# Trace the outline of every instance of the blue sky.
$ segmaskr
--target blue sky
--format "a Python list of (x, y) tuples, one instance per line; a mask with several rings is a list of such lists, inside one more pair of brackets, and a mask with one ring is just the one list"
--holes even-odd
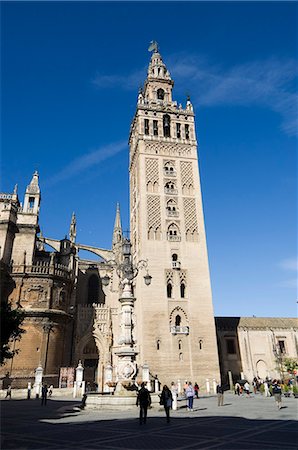
[(1, 2), (2, 46), (1, 58), (2, 92), (2, 158), (1, 191), (12, 192), (14, 184), (18, 183), (20, 200), (34, 170), (39, 170), (42, 195), (40, 222), (43, 235), (61, 239), (68, 232), (72, 211), (78, 216), (78, 242), (110, 248), (116, 201), (120, 202), (124, 228), (128, 229), (128, 150), (127, 143), (130, 123), (135, 110), (138, 87), (144, 82), (150, 55), (146, 50), (151, 39), (159, 41), (161, 54), (175, 82), (174, 98), (182, 104), (189, 93), (195, 108), (201, 176), (215, 315), (296, 316), (297, 284), (296, 195), (297, 145), (297, 3), (219, 2), (111, 3), (91, 2), (7, 3)]

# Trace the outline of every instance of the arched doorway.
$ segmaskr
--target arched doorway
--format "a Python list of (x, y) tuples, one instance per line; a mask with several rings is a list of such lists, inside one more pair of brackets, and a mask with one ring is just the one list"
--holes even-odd
[(84, 379), (86, 383), (86, 390), (97, 390), (98, 386), (97, 385), (97, 378), (98, 380), (97, 372), (99, 357), (98, 351), (94, 340), (95, 339), (91, 338), (90, 339), (85, 346), (83, 350), (83, 355), (82, 360), (83, 358), (84, 374)]
[(267, 365), (266, 365), (265, 361), (261, 360), (259, 360), (256, 365), (257, 370), (257, 374), (261, 379), (265, 379), (268, 375)]

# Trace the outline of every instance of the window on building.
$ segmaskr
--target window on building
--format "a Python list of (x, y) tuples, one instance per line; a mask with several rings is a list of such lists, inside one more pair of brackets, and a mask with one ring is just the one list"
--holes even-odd
[(173, 224), (171, 224), (168, 228), (168, 235), (171, 236), (177, 236), (178, 234), (178, 229), (177, 225)]
[(181, 350), (182, 348), (182, 342), (180, 339), (178, 342), (178, 349)]
[(97, 303), (99, 298), (99, 279), (97, 275), (93, 274), (92, 274), (89, 279), (88, 282), (88, 304), (90, 304)]
[(227, 346), (227, 353), (230, 354), (235, 354), (236, 352), (235, 340), (233, 339), (228, 339), (226, 340)]
[(185, 298), (185, 285), (183, 281), (180, 285), (180, 292), (181, 298)]
[(28, 200), (29, 206), (29, 208), (33, 208), (34, 206), (35, 198), (33, 197), (29, 197), (29, 202)]
[(185, 137), (188, 141), (189, 137), (189, 125), (187, 124), (185, 124)]
[(174, 261), (174, 262), (178, 261), (178, 256), (175, 252), (173, 255), (172, 253), (172, 261)]
[(172, 285), (173, 284), (169, 283), (167, 285), (167, 296), (168, 298), (172, 298)]
[(157, 340), (156, 346), (157, 344), (157, 350), (160, 350), (160, 340)]
[(281, 354), (285, 354), (286, 353), (285, 342), (284, 340), (278, 340), (278, 344), (279, 348)]
[(164, 166), (164, 171), (165, 175), (174, 176), (175, 174), (175, 170), (171, 162), (167, 162)]
[(157, 120), (153, 120), (153, 132), (154, 136), (158, 136), (158, 122)]
[(167, 189), (175, 189), (175, 186), (173, 182), (167, 182), (165, 186)]
[(162, 90), (161, 88), (157, 90), (157, 99), (162, 100), (164, 100), (165, 93), (163, 89)]
[(176, 136), (177, 138), (181, 138), (181, 125), (180, 123), (176, 123)]
[(167, 114), (163, 116), (163, 127), (164, 137), (170, 137), (170, 116)]
[(179, 315), (178, 314), (175, 318), (175, 326), (180, 326), (181, 324), (181, 316)]
[(149, 135), (149, 119), (144, 119), (144, 131), (145, 135)]
[(199, 349), (202, 350), (203, 348), (203, 340), (199, 340)]

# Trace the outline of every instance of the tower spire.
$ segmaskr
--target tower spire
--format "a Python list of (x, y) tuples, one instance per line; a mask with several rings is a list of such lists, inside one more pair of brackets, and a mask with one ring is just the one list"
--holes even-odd
[(39, 183), (39, 175), (37, 171), (35, 171), (33, 175), (29, 185), (27, 186), (24, 199), (24, 205), (23, 209), (24, 213), (37, 214), (38, 216), (41, 197)]
[(112, 244), (113, 242), (113, 246), (117, 244), (122, 241), (122, 230), (120, 212), (120, 206), (118, 202), (117, 201), (116, 213), (114, 226), (113, 235), (113, 239)]
[(76, 217), (74, 212), (73, 212), (70, 226), (69, 233), (69, 237), (71, 242), (74, 243), (76, 239)]

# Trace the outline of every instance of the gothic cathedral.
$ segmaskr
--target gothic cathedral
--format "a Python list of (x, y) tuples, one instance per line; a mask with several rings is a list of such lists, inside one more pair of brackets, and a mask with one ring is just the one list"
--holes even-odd
[[(19, 352), (1, 368), (0, 375), (8, 373), (16, 387), (27, 386), (27, 381), (34, 382), (35, 369), (40, 365), (48, 384), (61, 385), (61, 369), (73, 369), (80, 359), (85, 369), (85, 379), (97, 385), (99, 391), (107, 391), (120, 380), (142, 381), (145, 367), (149, 369), (148, 377), (152, 380), (157, 376), (161, 384), (189, 380), (205, 385), (207, 380), (219, 380), (219, 367), (199, 176), (194, 111), (189, 98), (184, 108), (172, 99), (173, 81), (155, 45), (144, 86), (139, 92), (136, 111), (131, 127), (129, 139), (130, 153), (130, 235), (132, 251), (125, 254), (119, 207), (117, 209), (111, 249), (94, 248), (76, 241), (76, 216), (72, 216), (68, 237), (59, 240), (41, 235), (39, 221), (39, 213), (41, 198), (38, 173), (34, 174), (25, 194), (23, 206), (19, 201), (16, 187), (12, 194), (2, 193), (0, 199), (1, 295), (25, 313), (24, 328), (26, 332), (17, 344)], [(152, 278), (150, 286), (144, 284), (143, 277), (125, 278), (121, 269), (126, 260), (135, 267), (143, 260), (148, 262), (148, 269)], [(79, 250), (87, 250), (99, 256), (98, 262), (79, 258)]]

